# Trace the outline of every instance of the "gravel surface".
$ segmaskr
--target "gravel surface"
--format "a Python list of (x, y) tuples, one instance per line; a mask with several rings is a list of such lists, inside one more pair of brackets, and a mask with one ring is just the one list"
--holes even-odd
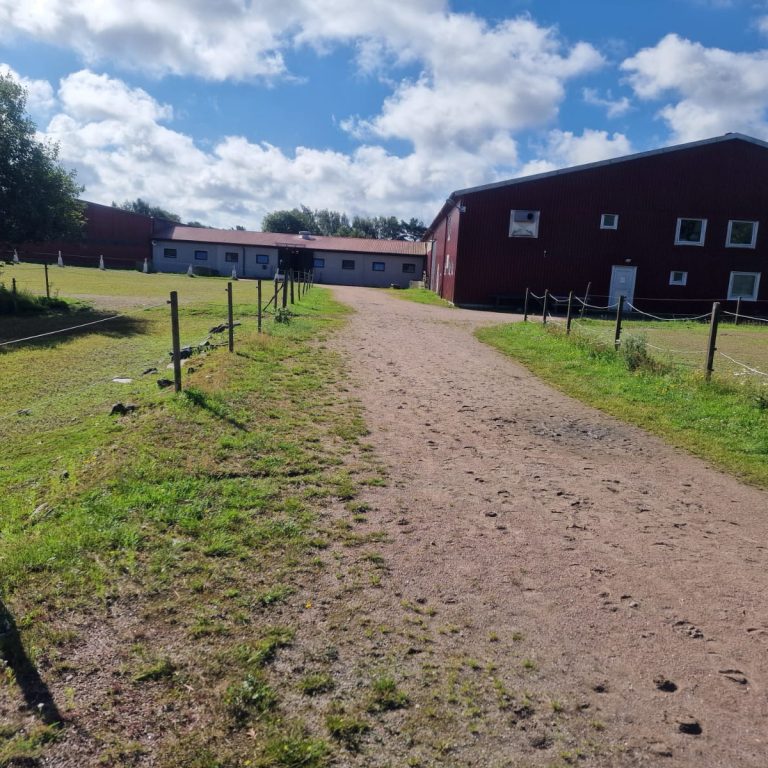
[[(386, 593), (372, 599), (381, 612), (400, 594), (440, 605), (443, 622), (453, 618), (464, 627), (457, 641), (467, 655), (485, 642), (491, 629), (502, 637), (521, 635), (550, 687), (564, 692), (595, 717), (607, 741), (622, 745), (622, 756), (602, 757), (599, 764), (687, 766), (765, 766), (768, 762), (768, 607), (765, 588), (768, 496), (645, 433), (568, 398), (473, 337), (474, 328), (508, 319), (497, 314), (440, 308), (399, 300), (372, 289), (337, 287), (335, 297), (357, 310), (334, 343), (349, 359), (354, 394), (362, 400), (374, 448), (390, 470), (393, 483), (368, 493), (378, 516), (375, 522), (391, 539), (380, 548), (389, 565)], [(506, 765), (510, 747), (500, 733), (477, 742), (483, 758), (467, 748), (465, 764)], [(599, 763), (589, 756), (580, 765)]]

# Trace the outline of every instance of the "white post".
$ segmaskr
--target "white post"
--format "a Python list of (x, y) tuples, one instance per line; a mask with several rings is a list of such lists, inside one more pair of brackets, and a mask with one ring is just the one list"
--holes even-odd
[(104, 259), (103, 255), (100, 255), (99, 265), (99, 269), (103, 271), (105, 270), (105, 266)]
[(59, 267), (64, 267), (64, 264), (61, 251), (59, 249), (58, 254), (58, 258), (57, 263)]
[(147, 257), (144, 259), (143, 268), (143, 273), (146, 274), (149, 272), (148, 261)]
[(194, 267), (190, 264), (187, 271), (187, 276), (193, 277), (194, 275), (193, 268)]
[(238, 280), (236, 269), (236, 268), (233, 267), (232, 272), (231, 279), (236, 281), (237, 280)]
[(20, 263), (17, 251), (18, 250), (14, 249), (13, 256), (13, 262), (14, 264), (18, 264)]

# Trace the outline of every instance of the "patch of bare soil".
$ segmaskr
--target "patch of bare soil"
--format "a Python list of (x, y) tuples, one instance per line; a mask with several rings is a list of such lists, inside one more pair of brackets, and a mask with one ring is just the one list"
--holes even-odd
[(370, 521), (389, 536), (377, 549), (387, 566), (382, 588), (367, 588), (360, 609), (374, 627), (400, 625), (411, 611), (413, 645), (397, 655), (384, 639), (381, 648), (418, 704), (394, 722), (384, 748), (392, 760), (370, 758), (360, 764), (407, 764), (395, 756), (407, 748), (411, 765), (562, 765), (765, 766), (768, 759), (768, 606), (766, 599), (768, 496), (643, 432), (590, 409), (548, 387), (518, 365), (472, 338), (473, 328), (505, 319), (495, 314), (445, 309), (395, 300), (376, 290), (335, 288), (336, 297), (357, 310), (334, 344), (350, 359), (354, 394), (361, 398), (375, 451), (389, 466), (389, 487), (369, 489)]

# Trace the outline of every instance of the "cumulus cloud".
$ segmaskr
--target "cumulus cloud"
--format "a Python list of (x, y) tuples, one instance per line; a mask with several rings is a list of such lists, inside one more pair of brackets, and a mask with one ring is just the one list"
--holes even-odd
[(639, 98), (645, 100), (678, 99), (663, 106), (657, 113), (670, 127), (675, 141), (692, 141), (732, 131), (768, 138), (768, 122), (765, 117), (768, 106), (768, 51), (742, 53), (707, 47), (670, 33), (654, 47), (644, 49), (622, 63), (621, 68), (628, 73), (628, 80)]
[(585, 129), (580, 136), (569, 131), (551, 130), (544, 145), (538, 149), (538, 157), (524, 165), (519, 175), (529, 175), (571, 166), (585, 164), (630, 154), (634, 151), (628, 137), (621, 133), (610, 134), (606, 131)]
[(606, 97), (601, 97), (596, 89), (592, 88), (584, 88), (582, 91), (582, 96), (585, 103), (606, 109), (606, 116), (610, 119), (621, 117), (631, 109), (631, 103), (628, 97), (623, 97), (616, 99), (613, 98), (611, 91), (608, 91)]

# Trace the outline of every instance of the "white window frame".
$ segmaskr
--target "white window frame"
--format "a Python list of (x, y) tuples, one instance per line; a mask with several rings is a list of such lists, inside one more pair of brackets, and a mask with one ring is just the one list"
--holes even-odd
[[(619, 214), (605, 214), (601, 214), (600, 229), (611, 230), (618, 230)], [(606, 221), (606, 217), (610, 216), (614, 217), (613, 218), (613, 225), (609, 225)]]
[(199, 261), (208, 261), (208, 250), (194, 250), (194, 260)]
[[(538, 239), (541, 212), (540, 210), (524, 209), (513, 209), (510, 211), (509, 234), (509, 238), (534, 239)], [(527, 221), (528, 227), (519, 226), (524, 222), (515, 222), (515, 215), (518, 211), (527, 214), (534, 214), (534, 219)]]
[(313, 256), (313, 269), (321, 269), (325, 268), (325, 257), (321, 257)]
[[(704, 246), (706, 238), (706, 233), (708, 220), (706, 219), (695, 217), (679, 217), (677, 220), (675, 235), (675, 245), (696, 246), (700, 247)], [(683, 221), (697, 221), (702, 223), (701, 233), (701, 237), (699, 241), (681, 240), (680, 235), (681, 226)]]
[[(729, 219), (725, 246), (728, 248), (739, 248), (754, 249), (756, 245), (757, 234), (759, 223), (758, 221), (748, 220), (730, 220)], [(752, 235), (752, 239), (749, 244), (737, 243), (731, 243), (732, 227), (735, 223), (737, 224), (748, 223), (753, 225)]]
[[(734, 300), (741, 299), (745, 301), (756, 301), (759, 294), (759, 287), (761, 275), (761, 272), (736, 271), (732, 271), (730, 275), (727, 300)], [(754, 288), (751, 296), (746, 296), (742, 295), (738, 296), (733, 294), (733, 284), (735, 276), (743, 276), (747, 275), (755, 277)]]
[[(685, 286), (687, 283), (688, 272), (681, 270), (671, 270), (669, 280), (669, 285), (680, 286)], [(678, 274), (682, 276), (680, 280), (675, 280), (675, 275)]]

